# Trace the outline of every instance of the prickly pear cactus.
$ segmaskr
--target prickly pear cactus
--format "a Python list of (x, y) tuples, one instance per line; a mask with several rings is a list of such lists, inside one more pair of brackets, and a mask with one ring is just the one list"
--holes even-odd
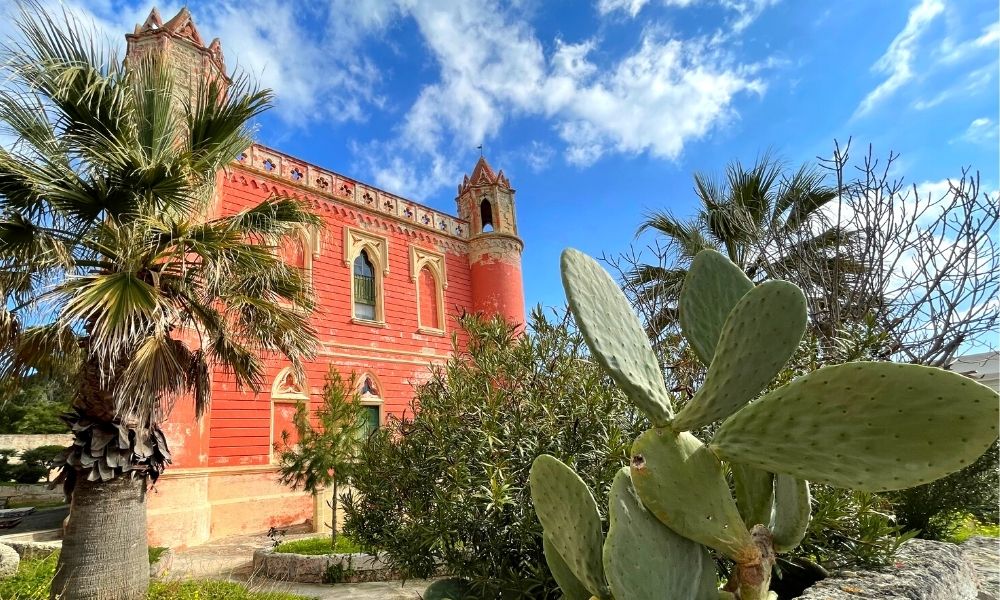
[[(545, 551), (552, 571), (569, 599), (583, 598), (585, 594), (618, 600), (730, 598), (761, 600), (777, 597), (768, 589), (776, 552), (788, 552), (800, 543), (810, 520), (809, 480), (864, 490), (891, 490), (922, 484), (958, 470), (983, 454), (996, 438), (1000, 409), (996, 392), (960, 375), (939, 369), (887, 363), (853, 363), (820, 369), (754, 399), (771, 384), (797, 346), (807, 324), (803, 293), (789, 283), (777, 281), (754, 286), (737, 267), (715, 251), (704, 251), (694, 259), (680, 296), (680, 321), (685, 337), (708, 368), (704, 386), (676, 416), (655, 357), (628, 302), (612, 278), (592, 259), (570, 248), (562, 256), (562, 277), (571, 309), (593, 356), (655, 425), (633, 443), (630, 469), (620, 472), (610, 492), (610, 526), (606, 541), (593, 495), (571, 469), (551, 456), (540, 456), (532, 467), (530, 481), (533, 501), (544, 531)], [(710, 548), (736, 562), (729, 580), (721, 590), (715, 590), (705, 557)], [(686, 431), (723, 419), (714, 439), (707, 446)], [(735, 500), (724, 477), (724, 461), (730, 464), (736, 491)]]

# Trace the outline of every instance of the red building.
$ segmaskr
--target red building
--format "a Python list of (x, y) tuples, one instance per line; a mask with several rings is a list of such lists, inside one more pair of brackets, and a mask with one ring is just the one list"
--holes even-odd
[[(220, 371), (213, 374), (211, 411), (197, 421), (190, 404), (178, 403), (165, 428), (175, 460), (149, 496), (149, 543), (174, 547), (198, 544), (232, 534), (266, 531), (270, 527), (309, 522), (322, 527), (324, 518), (314, 497), (277, 483), (274, 450), (299, 401), (318, 401), (327, 367), (334, 365), (346, 376), (354, 374), (372, 423), (382, 423), (387, 415), (403, 413), (412, 395), (414, 385), (429, 376), (429, 365), (447, 360), (457, 316), (465, 311), (502, 315), (514, 323), (525, 322), (520, 258), (523, 245), (518, 235), (513, 190), (503, 172), (495, 173), (482, 157), (458, 187), (458, 216), (446, 214), (264, 146), (254, 144), (218, 176), (217, 213), (224, 214), (244, 209), (276, 194), (305, 199), (323, 219), (323, 227), (304, 231), (284, 251), (287, 260), (305, 270), (314, 288), (318, 307), (311, 318), (321, 341), (316, 360), (306, 366), (305, 381), (296, 380), (285, 361), (274, 359), (269, 366), (271, 386), (256, 393), (236, 390), (232, 379)], [(154, 9), (145, 23), (127, 36), (129, 57), (159, 51), (173, 61), (182, 86), (199, 77), (226, 77), (220, 41), (204, 44), (186, 8), (165, 23)]]

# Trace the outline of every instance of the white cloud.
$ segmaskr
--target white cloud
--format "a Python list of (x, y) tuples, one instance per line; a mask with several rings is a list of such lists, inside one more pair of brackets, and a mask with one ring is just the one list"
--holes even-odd
[(570, 161), (581, 165), (590, 164), (608, 150), (629, 153), (648, 151), (654, 155), (672, 159), (678, 157), (688, 141), (701, 138), (712, 128), (732, 116), (731, 102), (739, 92), (763, 93), (764, 85), (749, 67), (725, 67), (721, 59), (699, 44), (672, 39), (663, 41), (647, 33), (638, 50), (607, 71), (587, 70), (588, 76), (572, 80), (572, 94), (567, 94), (565, 106), (553, 107), (562, 118), (560, 135), (568, 145)]
[(995, 146), (998, 136), (998, 124), (991, 119), (986, 117), (981, 117), (973, 120), (963, 134), (960, 135), (958, 139), (972, 144), (990, 144)]
[[(585, 167), (610, 152), (634, 154), (644, 152), (670, 159), (678, 157), (687, 142), (700, 138), (734, 117), (733, 102), (739, 93), (762, 94), (765, 88), (757, 66), (733, 64), (732, 58), (710, 42), (663, 37), (651, 31), (644, 33), (636, 50), (616, 60), (598, 62), (593, 55), (603, 56), (595, 39), (571, 43), (556, 38), (553, 49), (547, 53), (529, 25), (488, 2), (453, 1), (408, 5), (402, 10), (414, 19), (440, 71), (439, 79), (422, 88), (398, 129), (398, 137), (382, 147), (388, 158), (406, 154), (409, 162), (388, 161), (390, 167), (381, 169), (378, 182), (384, 186), (413, 179), (409, 170), (415, 161), (436, 165), (450, 163), (445, 157), (461, 153), (498, 134), (506, 121), (520, 115), (548, 120), (565, 144), (565, 161)], [(535, 152), (528, 165), (535, 170), (550, 161), (549, 156)], [(435, 191), (424, 188), (422, 196)]]
[(992, 49), (995, 53), (1000, 37), (1000, 23), (993, 23), (983, 28), (979, 36), (971, 39), (956, 43), (947, 37), (942, 43), (940, 50), (940, 61), (946, 63), (952, 63), (961, 61), (973, 54), (985, 49)]
[[(748, 26), (767, 8), (781, 0), (659, 0), (659, 4), (668, 7), (683, 8), (699, 4), (720, 6), (734, 15), (728, 27), (737, 34)], [(651, 0), (598, 0), (596, 6), (598, 12), (601, 16), (621, 11), (634, 19)]]
[(919, 4), (910, 11), (907, 22), (903, 29), (894, 39), (885, 53), (875, 64), (873, 70), (889, 76), (864, 98), (855, 113), (855, 117), (863, 116), (869, 112), (878, 104), (892, 95), (901, 87), (913, 78), (913, 65), (918, 49), (919, 39), (928, 27), (944, 10), (943, 0), (921, 0)]
[[(392, 30), (405, 19), (411, 19), (437, 72), (421, 86), (388, 137), (366, 141), (357, 159), (382, 187), (424, 198), (462, 174), (454, 159), (500, 133), (506, 122), (522, 116), (536, 119), (553, 129), (566, 145), (558, 150), (571, 164), (588, 165), (609, 153), (643, 153), (674, 160), (690, 141), (699, 139), (738, 116), (733, 105), (739, 94), (760, 95), (766, 87), (759, 73), (769, 66), (740, 64), (717, 37), (684, 39), (650, 26), (624, 55), (608, 54), (597, 39), (541, 41), (523, 13), (489, 0), (441, 0), (429, 3), (410, 0), (335, 0), (313, 5), (228, 0), (198, 7), (193, 14), (204, 38), (221, 37), (228, 64), (249, 71), (277, 94), (276, 115), (292, 126), (307, 126), (319, 121), (364, 120), (368, 114), (385, 106), (383, 74), (371, 58), (367, 47), (393, 47)], [(116, 39), (146, 17), (146, 6), (123, 9), (106, 0), (85, 7)], [(776, 0), (656, 0), (679, 6), (707, 1), (738, 16), (753, 15)], [(550, 163), (557, 150), (535, 148), (527, 164), (536, 169)], [(165, 19), (175, 14), (178, 4), (161, 7)], [(632, 0), (639, 11), (644, 0)]]
[(550, 166), (555, 154), (554, 148), (546, 143), (537, 140), (533, 140), (524, 152), (524, 159), (527, 163), (529, 168), (536, 173), (544, 171)]
[(960, 78), (957, 84), (944, 89), (929, 98), (916, 100), (912, 107), (917, 110), (925, 110), (939, 105), (953, 98), (960, 96), (973, 96), (989, 89), (997, 71), (997, 63), (993, 62), (987, 66), (970, 71)]

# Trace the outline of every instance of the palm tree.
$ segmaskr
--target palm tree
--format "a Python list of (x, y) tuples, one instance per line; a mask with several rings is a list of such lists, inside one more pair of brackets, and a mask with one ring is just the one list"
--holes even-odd
[(155, 54), (123, 64), (66, 14), (55, 20), (31, 4), (17, 18), (22, 38), (4, 47), (0, 123), (15, 140), (0, 149), (0, 286), (6, 303), (0, 308), (0, 377), (7, 381), (29, 375), (55, 358), (79, 360), (72, 414), (67, 417), (75, 438), (65, 457), (64, 480), (72, 494), (71, 513), (51, 593), (64, 599), (144, 599), (148, 580), (144, 492), (170, 461), (168, 448), (160, 426), (175, 400), (194, 400), (199, 415), (209, 405), (210, 373), (221, 370), (231, 373), (239, 385), (256, 389), (263, 381), (266, 353), (281, 353), (297, 366), (314, 351), (315, 333), (307, 318), (314, 302), (303, 275), (278, 259), (280, 244), (301, 227), (318, 226), (318, 218), (296, 200), (275, 197), (231, 216), (210, 217), (218, 172), (251, 143), (250, 121), (269, 106), (271, 96), (241, 76), (230, 82), (215, 77), (181, 93), (168, 66)]
[[(626, 275), (626, 286), (640, 296), (639, 301), (657, 307), (657, 314), (648, 316), (650, 333), (656, 335), (676, 321), (676, 300), (691, 260), (703, 249), (712, 248), (725, 254), (754, 281), (775, 277), (790, 279), (806, 289), (831, 276), (829, 266), (837, 262), (839, 254), (836, 249), (850, 242), (852, 234), (830, 225), (820, 210), (838, 198), (836, 188), (825, 185), (823, 175), (815, 168), (804, 165), (790, 175), (784, 174), (781, 163), (766, 152), (748, 168), (738, 161), (728, 164), (724, 179), (718, 180), (701, 173), (694, 174), (694, 188), (700, 205), (694, 218), (682, 219), (667, 211), (656, 211), (648, 214), (636, 235), (651, 231), (663, 238), (673, 257), (669, 264), (639, 264)], [(849, 270), (842, 259), (838, 264)], [(661, 301), (649, 302), (654, 297)]]

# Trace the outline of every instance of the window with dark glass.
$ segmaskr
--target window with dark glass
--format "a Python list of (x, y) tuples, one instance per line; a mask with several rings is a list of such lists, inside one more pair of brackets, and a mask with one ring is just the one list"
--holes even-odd
[(379, 429), (380, 425), (380, 415), (381, 405), (364, 405), (365, 422), (364, 434), (366, 438)]
[(375, 271), (366, 251), (362, 250), (354, 262), (354, 316), (359, 319), (370, 320), (376, 320), (376, 288)]

